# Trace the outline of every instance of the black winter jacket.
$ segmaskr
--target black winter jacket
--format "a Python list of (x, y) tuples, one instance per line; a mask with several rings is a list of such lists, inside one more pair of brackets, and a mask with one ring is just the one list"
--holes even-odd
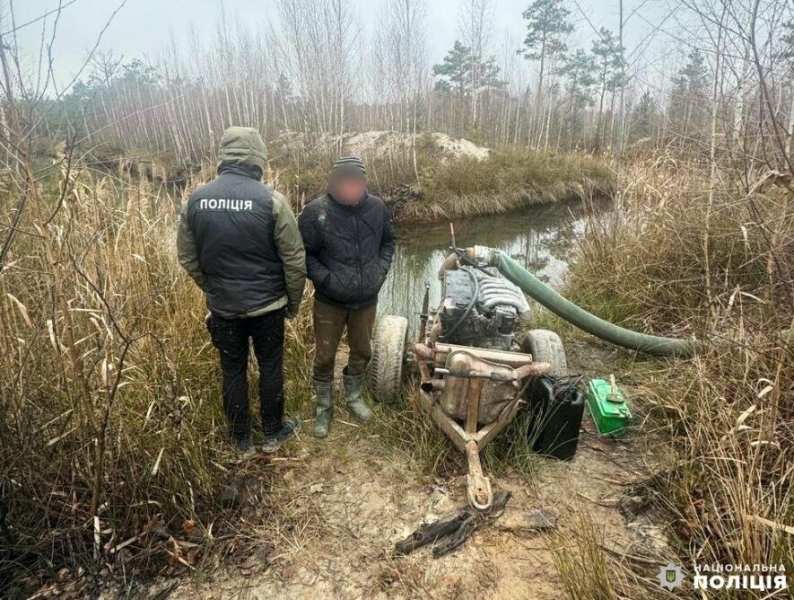
[(336, 202), (330, 194), (326, 194), (309, 203), (299, 217), (299, 227), (303, 240), (306, 253), (307, 274), (314, 284), (316, 298), (321, 301), (351, 309), (363, 308), (374, 303), (389, 271), (395, 248), (395, 237), (391, 216), (388, 209), (379, 197), (368, 194), (356, 206), (346, 206)]
[(211, 311), (225, 318), (249, 317), (286, 306), (289, 314), (296, 313), (301, 299), (305, 278), (304, 251), (295, 219), (284, 197), (263, 184), (243, 168), (222, 168), (222, 173), (213, 181), (197, 189), (190, 197), (181, 216), (178, 240), (180, 261), (206, 293), (207, 304)]

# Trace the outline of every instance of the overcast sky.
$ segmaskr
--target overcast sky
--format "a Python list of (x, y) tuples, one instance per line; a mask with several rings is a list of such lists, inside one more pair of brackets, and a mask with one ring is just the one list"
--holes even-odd
[[(236, 16), (251, 25), (264, 21), (277, 10), (278, 0), (127, 0), (103, 35), (100, 47), (126, 59), (149, 57), (154, 59), (167, 43), (172, 34), (183, 43), (192, 24), (197, 35), (212, 36), (223, 5), (228, 16)], [(54, 55), (57, 80), (62, 84), (70, 80), (81, 65), (103, 27), (122, 0), (76, 0), (63, 11), (58, 28)], [(459, 0), (427, 0), (428, 20), (428, 47), (431, 64), (439, 62), (458, 36)], [(575, 43), (588, 48), (593, 37), (592, 27), (606, 26), (616, 31), (618, 23), (618, 0), (570, 0), (568, 5), (578, 26)], [(531, 0), (492, 0), (493, 12), (492, 54), (501, 55), (506, 40), (520, 44), (526, 27), (521, 14)], [(642, 7), (626, 26), (626, 48), (630, 51), (650, 32), (653, 22), (658, 22), (666, 12), (662, 0), (625, 0), (625, 11), (628, 16), (637, 5)], [(13, 5), (18, 26), (58, 6), (58, 0), (14, 0)], [(365, 32), (372, 30), (378, 22), (378, 14), (389, 0), (352, 0)], [(29, 60), (37, 56), (42, 34), (42, 20), (19, 30), (20, 42)], [(10, 0), (0, 0), (6, 11), (3, 30), (10, 30), (7, 8)], [(648, 52), (659, 46), (658, 39)], [(52, 16), (47, 23), (52, 25)]]

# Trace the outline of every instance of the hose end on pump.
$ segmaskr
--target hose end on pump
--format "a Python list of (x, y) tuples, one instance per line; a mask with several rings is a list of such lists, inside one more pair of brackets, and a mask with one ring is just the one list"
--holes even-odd
[(499, 251), (496, 249), (480, 245), (476, 245), (472, 247), (466, 248), (466, 257), (476, 264), (487, 266), (496, 266), (498, 262)]

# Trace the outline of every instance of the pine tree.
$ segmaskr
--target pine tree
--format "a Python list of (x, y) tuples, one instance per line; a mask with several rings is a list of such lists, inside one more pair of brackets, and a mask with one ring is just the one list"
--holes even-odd
[[(444, 58), (442, 63), (433, 66), (433, 74), (440, 78), (436, 84), (436, 89), (444, 91), (455, 91), (460, 97), (469, 97), (472, 92), (504, 87), (506, 83), (499, 79), (500, 70), (493, 56), (484, 61), (473, 53), (469, 47), (463, 45), (460, 41), (456, 41), (453, 47)], [(476, 67), (478, 74), (477, 82), (471, 76), (472, 67)]]
[(467, 97), (467, 85), (471, 81), (470, 73), (473, 62), (471, 49), (460, 42), (456, 40), (452, 48), (443, 59), (443, 63), (434, 65), (433, 68), (433, 74), (440, 78), (436, 84), (436, 89), (444, 91), (449, 91), (454, 89), (459, 96), (463, 97)]
[(121, 74), (117, 81), (123, 85), (136, 86), (148, 86), (157, 85), (162, 79), (157, 66), (148, 65), (139, 59), (135, 59), (122, 65), (121, 66)]
[(657, 108), (656, 103), (650, 91), (646, 90), (642, 95), (632, 112), (629, 134), (632, 141), (636, 141), (642, 139), (650, 137), (653, 135), (657, 112)]
[(708, 97), (708, 75), (704, 59), (698, 48), (689, 53), (687, 64), (672, 81), (673, 85), (670, 103), (669, 116), (674, 128), (684, 139), (698, 134), (704, 126), (707, 117)]
[(599, 32), (599, 37), (592, 43), (592, 50), (598, 69), (598, 75), (600, 86), (600, 92), (597, 129), (596, 149), (600, 148), (603, 141), (604, 127), (603, 123), (604, 99), (607, 91), (612, 93), (617, 89), (625, 84), (625, 68), (624, 49), (619, 45), (618, 41), (611, 31), (602, 27)]
[(570, 12), (563, 4), (563, 0), (535, 0), (523, 13), (523, 17), (527, 22), (527, 32), (524, 41), (524, 49), (517, 51), (528, 60), (539, 61), (539, 68), (537, 98), (537, 109), (541, 109), (544, 79), (548, 62), (553, 58), (563, 56), (567, 50), (567, 46), (564, 41), (564, 37), (573, 31), (574, 27), (568, 20)]
[(572, 138), (574, 131), (581, 130), (583, 125), (580, 121), (581, 109), (593, 104), (592, 94), (596, 79), (594, 75), (596, 68), (594, 56), (579, 48), (575, 53), (565, 57), (559, 72), (567, 80), (566, 91), (569, 96), (569, 130)]

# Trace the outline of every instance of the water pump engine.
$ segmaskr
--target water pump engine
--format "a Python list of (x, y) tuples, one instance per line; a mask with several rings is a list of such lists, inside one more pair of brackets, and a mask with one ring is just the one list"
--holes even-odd
[(440, 274), (443, 284), (443, 299), (439, 313), (441, 328), (439, 339), (445, 343), (511, 351), (516, 349), (515, 333), (519, 320), (529, 318), (529, 307), (523, 294), (514, 284), (499, 276), (466, 266), (460, 266), (456, 268), (444, 268)]

